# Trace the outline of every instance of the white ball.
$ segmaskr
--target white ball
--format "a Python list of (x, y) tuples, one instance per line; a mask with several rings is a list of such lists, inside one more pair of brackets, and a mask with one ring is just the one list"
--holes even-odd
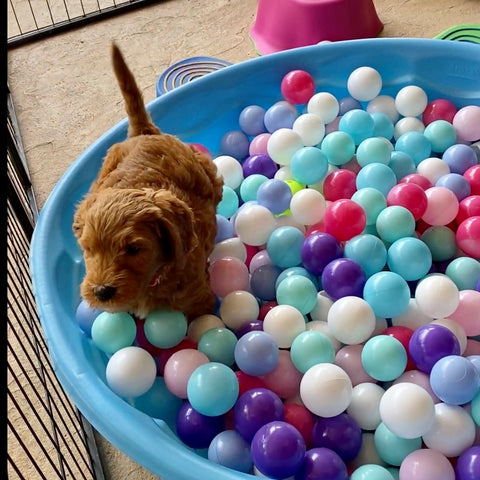
[(328, 312), (327, 320), (330, 330), (339, 341), (345, 344), (358, 344), (367, 340), (372, 334), (376, 325), (376, 316), (371, 306), (364, 299), (354, 296), (346, 296), (339, 299), (333, 303)]
[(420, 281), (417, 285), (414, 296), (420, 309), (426, 314), (434, 318), (442, 318), (447, 317), (455, 311), (459, 304), (459, 291), (456, 285), (447, 275), (441, 274), (431, 274)]
[(429, 431), (423, 435), (422, 439), (427, 447), (440, 452), (448, 457), (457, 457), (465, 450), (474, 444), (476, 432), (475, 425), (472, 417), (462, 406), (439, 403), (435, 405), (435, 417), (433, 425)]
[(389, 117), (394, 124), (398, 121), (399, 117), (398, 111), (396, 109), (395, 104), (395, 100), (392, 96), (386, 95), (379, 95), (371, 100), (367, 105), (366, 110), (369, 113), (383, 113)]
[(259, 246), (265, 244), (276, 227), (275, 217), (269, 209), (261, 205), (256, 204), (244, 205), (239, 211), (238, 211), (234, 221), (235, 230), (239, 239), (247, 245)]
[(295, 193), (291, 199), (290, 204), (290, 209), (292, 217), (298, 222), (303, 225), (312, 225), (321, 221), (324, 217), (326, 206), (326, 201), (324, 197), (321, 193), (314, 189), (306, 188)]
[(347, 410), (347, 414), (355, 420), (361, 429), (366, 430), (375, 430), (381, 422), (379, 407), (381, 399), (385, 391), (382, 387), (374, 383), (366, 382), (358, 384), (353, 388), (351, 402)]
[(360, 101), (370, 101), (376, 97), (381, 91), (383, 83), (381, 75), (376, 69), (366, 66), (355, 69), (349, 76), (347, 82), (347, 87), (348, 91), (352, 97)]
[(221, 242), (216, 243), (212, 252), (209, 257), (210, 264), (211, 262), (212, 264), (215, 260), (226, 257), (233, 257), (237, 258), (243, 262), (245, 262), (247, 258), (247, 251), (244, 243), (237, 237), (233, 237), (221, 241)]
[(306, 408), (316, 415), (328, 418), (338, 415), (347, 409), (351, 401), (353, 387), (350, 379), (346, 372), (341, 368), (334, 364), (326, 363), (319, 363), (309, 368), (303, 376), (300, 385), (300, 396)]
[(415, 131), (421, 133), (423, 133), (425, 129), (425, 125), (423, 123), (419, 118), (415, 117), (403, 117), (394, 124), (394, 137), (396, 141), (405, 133)]
[(302, 313), (297, 309), (290, 305), (277, 305), (269, 310), (265, 316), (263, 322), (263, 331), (267, 332), (273, 337), (280, 348), (290, 348), (293, 341), (296, 337), (306, 329), (305, 319)]
[(307, 112), (317, 115), (322, 121), (325, 125), (333, 121), (337, 116), (339, 112), (339, 105), (338, 101), (335, 96), (328, 92), (318, 92), (312, 96), (307, 105)]
[[(320, 332), (327, 336), (331, 342), (334, 348), (335, 354), (342, 346), (341, 342), (338, 341), (331, 332), (326, 321), (318, 320), (313, 320), (306, 323), (306, 330), (309, 331), (311, 330)], [(316, 298), (319, 298), (318, 294)], [(310, 314), (311, 316), (311, 311)]]
[(448, 164), (440, 158), (431, 157), (423, 160), (417, 165), (417, 173), (429, 179), (433, 186), (435, 185), (438, 179), (442, 176), (450, 173), (450, 168)]
[(274, 175), (274, 179), (285, 181), (289, 180), (293, 180), (293, 175), (291, 169), (289, 165), (285, 165), (278, 168)]
[(400, 89), (395, 98), (395, 105), (398, 112), (405, 117), (409, 116), (416, 117), (422, 114), (428, 103), (428, 98), (426, 93), (422, 88), (415, 85), (410, 85)]
[(332, 305), (333, 305), (334, 301), (324, 290), (320, 290), (317, 295), (317, 304), (315, 308), (310, 312), (310, 316), (311, 320), (327, 322), (328, 312)]
[(188, 324), (187, 335), (189, 339), (196, 343), (199, 341), (201, 336), (208, 330), (214, 328), (225, 328), (225, 324), (218, 316), (211, 314), (205, 314), (196, 318)]
[(303, 141), (299, 134), (291, 129), (285, 128), (280, 128), (271, 134), (267, 143), (267, 153), (273, 160), (275, 162), (280, 165), (287, 165), (289, 164), (294, 153), (304, 146)]
[(292, 127), (293, 130), (299, 134), (302, 139), (304, 146), (315, 146), (319, 144), (325, 135), (325, 124), (319, 116), (312, 113), (306, 113), (299, 116), (295, 121)]
[(258, 302), (254, 295), (247, 291), (241, 290), (237, 290), (227, 294), (222, 300), (219, 309), (219, 316), (226, 326), (234, 330), (240, 329), (244, 323), (258, 318), (259, 310)]
[(241, 164), (238, 160), (231, 156), (227, 155), (221, 155), (213, 159), (213, 161), (217, 168), (217, 173), (223, 180), (224, 184), (230, 187), (235, 190), (239, 187), (244, 178), (243, 172), (243, 168)]
[(157, 369), (155, 361), (151, 354), (142, 348), (135, 346), (129, 346), (116, 351), (110, 358), (107, 364), (106, 371), (106, 380), (109, 387), (117, 394), (122, 397), (136, 397), (144, 394), (152, 387), (156, 377)]
[(402, 314), (392, 318), (392, 326), (404, 326), (415, 330), (419, 327), (430, 323), (433, 319), (420, 310), (415, 298), (411, 298), (408, 305), (407, 309)]
[(435, 412), (433, 399), (426, 390), (418, 385), (411, 383), (399, 383), (389, 387), (384, 393), (380, 402), (379, 410), (382, 421), (393, 433), (402, 438), (409, 439), (417, 438), (428, 432), (433, 425), (435, 416)]

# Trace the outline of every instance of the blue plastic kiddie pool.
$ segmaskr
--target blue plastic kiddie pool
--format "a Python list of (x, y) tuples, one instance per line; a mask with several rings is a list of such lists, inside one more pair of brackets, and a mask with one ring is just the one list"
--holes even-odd
[[(93, 427), (114, 445), (144, 467), (167, 480), (240, 480), (254, 477), (215, 464), (182, 444), (163, 419), (152, 419), (112, 392), (105, 382), (106, 357), (79, 328), (75, 316), (76, 309), (80, 301), (79, 287), (84, 271), (82, 255), (72, 231), (72, 222), (75, 205), (87, 191), (97, 172), (108, 147), (126, 137), (128, 122), (124, 119), (101, 137), (79, 156), (56, 185), (41, 211), (31, 245), (31, 268), (36, 302), (55, 372), (68, 395)], [(148, 106), (155, 123), (165, 132), (179, 136), (183, 141), (203, 144), (215, 155), (219, 154), (220, 140), (225, 132), (238, 128), (238, 115), (246, 105), (256, 104), (266, 108), (281, 99), (280, 82), (284, 75), (293, 69), (302, 69), (312, 73), (318, 89), (329, 91), (338, 98), (347, 96), (346, 81), (351, 71), (361, 66), (371, 66), (379, 71), (383, 79), (383, 94), (393, 94), (403, 86), (414, 84), (424, 88), (430, 99), (445, 98), (453, 101), (458, 108), (468, 105), (480, 105), (480, 46), (471, 43), (409, 38), (403, 39), (372, 39), (336, 42), (286, 51), (257, 58), (224, 68), (168, 92), (152, 101)]]

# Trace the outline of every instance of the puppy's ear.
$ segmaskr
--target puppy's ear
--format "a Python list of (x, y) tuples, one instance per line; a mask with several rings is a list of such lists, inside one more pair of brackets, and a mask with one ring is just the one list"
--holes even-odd
[(78, 207), (74, 215), (74, 220), (72, 226), (73, 232), (77, 239), (81, 237), (83, 230), (84, 224), (84, 220), (81, 207), (82, 206)]
[(165, 190), (161, 190), (153, 193), (153, 199), (158, 209), (156, 213), (158, 224), (162, 237), (162, 241), (169, 243), (167, 250), (170, 249), (173, 258), (176, 264), (183, 268), (186, 262), (186, 255), (192, 251), (198, 244), (198, 239), (194, 227), (195, 218), (191, 209), (186, 203), (179, 199), (170, 192)]

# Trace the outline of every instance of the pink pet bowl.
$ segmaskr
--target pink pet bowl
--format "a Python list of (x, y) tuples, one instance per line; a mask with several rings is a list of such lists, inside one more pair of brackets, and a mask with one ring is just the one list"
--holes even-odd
[(266, 54), (289, 49), (316, 44), (322, 41), (336, 41), (375, 37), (384, 27), (377, 14), (372, 0), (259, 0), (255, 22), (250, 31), (250, 35), (259, 53)]

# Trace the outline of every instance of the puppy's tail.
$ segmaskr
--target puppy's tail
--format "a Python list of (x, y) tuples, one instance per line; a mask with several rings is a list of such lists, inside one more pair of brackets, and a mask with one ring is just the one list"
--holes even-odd
[(159, 134), (160, 130), (154, 125), (152, 119), (147, 111), (144, 103), (143, 96), (138, 87), (134, 77), (127, 65), (120, 50), (116, 44), (112, 43), (111, 53), (113, 68), (123, 97), (125, 102), (125, 106), (129, 121), (128, 136), (131, 137), (139, 135), (152, 135)]

